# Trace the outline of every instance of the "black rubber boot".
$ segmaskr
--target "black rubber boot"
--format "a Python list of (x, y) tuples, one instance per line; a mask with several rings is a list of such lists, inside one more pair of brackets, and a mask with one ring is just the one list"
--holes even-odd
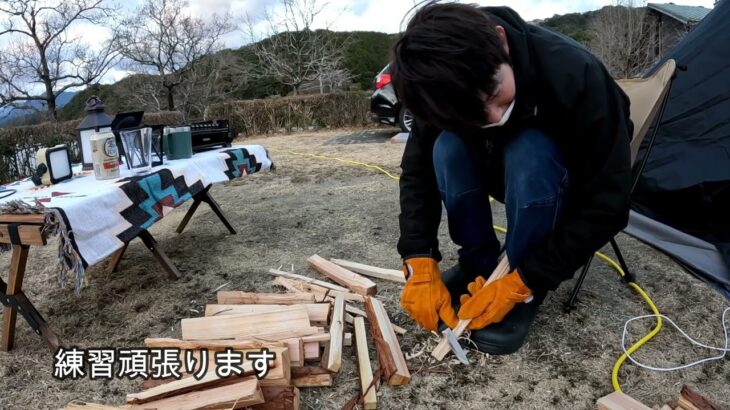
[[(514, 353), (523, 345), (529, 333), (530, 328), (535, 319), (539, 307), (545, 298), (545, 294), (536, 295), (530, 303), (518, 303), (501, 322), (490, 325), (483, 329), (471, 331), (470, 338), (479, 351), (495, 355), (502, 355)], [(458, 312), (460, 295), (468, 293), (467, 285), (476, 278), (479, 274), (470, 274), (462, 270), (458, 264), (442, 273), (442, 280), (450, 293), (455, 310)], [(440, 330), (444, 329), (445, 325), (441, 325)]]
[(495, 355), (502, 355), (514, 353), (524, 344), (542, 302), (545, 296), (540, 297), (534, 297), (532, 301), (528, 303), (518, 303), (505, 317), (501, 322), (489, 325), (482, 329), (471, 331), (470, 339), (477, 347), (479, 351)]
[(459, 305), (459, 299), (462, 294), (468, 294), (467, 286), (471, 282), (475, 280), (478, 274), (474, 273), (468, 273), (461, 269), (460, 265), (458, 264), (441, 273), (442, 280), (444, 283), (451, 296), (452, 303), (455, 307)]

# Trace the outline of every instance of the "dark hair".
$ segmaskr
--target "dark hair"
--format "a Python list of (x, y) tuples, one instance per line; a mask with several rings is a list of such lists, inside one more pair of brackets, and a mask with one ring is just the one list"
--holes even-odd
[(439, 128), (454, 131), (471, 131), (486, 123), (486, 116), (483, 103), (479, 96), (479, 91), (490, 96), (497, 86), (494, 78), (499, 66), (510, 61), (496, 30), (496, 25), (485, 12), (480, 10), (474, 5), (430, 2), (424, 6), (412, 17), (405, 31), (393, 47), (393, 56), (390, 68), (393, 86), (400, 101), (417, 117)]

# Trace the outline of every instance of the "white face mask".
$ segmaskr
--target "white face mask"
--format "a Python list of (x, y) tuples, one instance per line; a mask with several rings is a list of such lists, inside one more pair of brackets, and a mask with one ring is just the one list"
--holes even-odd
[(510, 105), (504, 113), (500, 121), (482, 126), (483, 129), (494, 127), (500, 127), (506, 124), (509, 119), (510, 116), (512, 111), (515, 104), (514, 98)]

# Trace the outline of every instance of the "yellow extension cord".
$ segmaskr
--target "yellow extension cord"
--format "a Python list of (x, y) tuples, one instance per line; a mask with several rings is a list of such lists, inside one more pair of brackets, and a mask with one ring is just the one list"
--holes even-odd
[[(662, 327), (662, 319), (656, 306), (648, 294), (635, 282), (628, 282), (628, 285), (641, 295), (657, 318), (656, 325), (654, 329), (629, 348), (626, 353), (623, 353), (615, 363), (612, 370), (611, 379), (614, 390), (618, 392), (622, 392), (618, 379), (618, 373), (623, 363), (628, 359), (628, 355), (632, 354), (651, 339), (659, 333)], [(282, 152), (291, 155), (309, 157), (319, 159), (336, 161), (352, 165), (364, 167), (378, 171), (395, 180), (400, 180), (398, 176), (392, 174), (381, 167), (363, 162), (317, 154), (298, 152), (290, 150), (286, 150), (268, 149), (272, 152)], [(619, 275), (623, 278), (625, 274), (621, 267), (613, 260), (601, 252), (596, 252), (595, 255), (607, 263), (616, 270)], [(502, 233), (506, 233), (507, 229), (493, 224), (494, 229)]]

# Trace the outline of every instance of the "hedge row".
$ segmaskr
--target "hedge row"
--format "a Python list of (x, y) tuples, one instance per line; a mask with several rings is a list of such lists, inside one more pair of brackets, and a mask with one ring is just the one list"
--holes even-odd
[[(246, 136), (307, 129), (361, 126), (369, 124), (369, 93), (360, 91), (284, 97), (226, 102), (214, 104), (208, 107), (206, 114), (209, 119), (222, 118), (228, 119), (233, 130)], [(77, 144), (76, 129), (81, 120), (54, 123), (50, 122), (37, 125), (5, 128), (0, 129), (0, 182), (6, 182), (30, 175), (33, 171), (35, 160), (35, 153), (39, 148), (64, 143), (70, 144), (74, 163), (80, 160)], [(170, 125), (184, 123), (184, 116), (178, 112), (145, 113), (143, 123)]]
[(210, 105), (207, 110), (206, 117), (211, 118), (227, 118), (235, 132), (243, 134), (247, 136), (280, 132), (289, 132), (293, 130), (332, 127), (362, 126), (369, 124), (369, 100), (367, 92), (342, 92), (338, 93), (283, 97), (223, 102)]
[[(15, 127), (0, 128), (0, 181), (4, 183), (9, 181), (28, 176), (32, 173), (35, 163), (35, 152), (42, 147), (48, 147), (65, 143), (69, 144), (73, 155), (72, 161), (76, 162), (80, 160), (77, 144), (77, 137), (76, 128), (82, 120), (73, 120), (62, 122), (49, 122), (36, 125)], [(159, 112), (155, 113), (144, 113), (143, 122), (149, 124), (161, 124), (168, 125), (179, 124), (184, 121), (182, 113), (177, 112)]]

